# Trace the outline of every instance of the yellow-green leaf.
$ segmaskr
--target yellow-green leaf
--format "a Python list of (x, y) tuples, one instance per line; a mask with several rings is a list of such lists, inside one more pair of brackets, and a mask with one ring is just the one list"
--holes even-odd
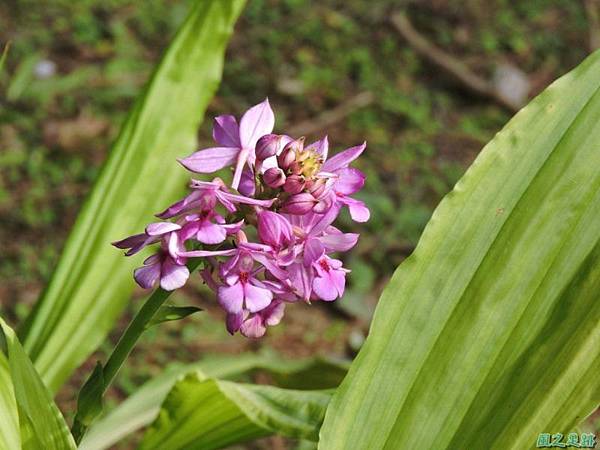
[(598, 404), (600, 397), (600, 119), (600, 52), (596, 52), (577, 68), (557, 81), (517, 114), (488, 145), (434, 213), (413, 255), (400, 266), (383, 294), (365, 344), (327, 410), (319, 447), (324, 450), (433, 449), (534, 449), (539, 432), (566, 434)]
[(183, 192), (189, 175), (175, 160), (195, 150), (197, 129), (206, 108), (220, 81), (225, 47), (232, 32), (233, 25), (243, 6), (243, 0), (198, 0), (166, 52), (147, 87), (133, 107), (83, 208), (70, 235), (49, 286), (21, 332), (25, 346), (45, 382), (52, 390), (56, 390), (71, 373), (103, 340), (128, 301), (133, 288), (132, 269), (141, 263), (141, 257), (126, 258), (111, 246), (110, 242), (140, 231), (156, 212), (167, 205)]
[(75, 443), (61, 414), (54, 402), (49, 391), (43, 383), (11, 328), (0, 318), (0, 449), (5, 450), (75, 450)]

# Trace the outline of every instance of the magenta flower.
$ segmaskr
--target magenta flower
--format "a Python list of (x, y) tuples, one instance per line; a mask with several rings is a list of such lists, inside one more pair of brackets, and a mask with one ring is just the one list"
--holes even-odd
[(254, 260), (249, 252), (241, 251), (235, 256), (233, 267), (227, 269), (223, 276), (225, 284), (218, 288), (218, 299), (220, 304), (228, 313), (235, 314), (240, 313), (243, 309), (252, 312), (257, 312), (267, 307), (273, 298), (273, 293), (256, 277), (257, 271), (253, 270), (254, 264)]
[(192, 180), (189, 194), (157, 215), (163, 221), (149, 224), (144, 232), (113, 243), (130, 257), (148, 246), (157, 244), (157, 251), (134, 270), (134, 278), (141, 287), (149, 289), (158, 285), (165, 290), (174, 290), (184, 285), (190, 275), (187, 265), (190, 258), (202, 258), (203, 266), (200, 275), (210, 289), (215, 292), (218, 302), (226, 313), (226, 328), (232, 334), (239, 332), (250, 339), (264, 336), (268, 327), (278, 324), (283, 316), (286, 302), (332, 301), (341, 298), (345, 290), (347, 270), (334, 255), (348, 251), (356, 245), (359, 235), (355, 233), (345, 233), (333, 225), (341, 210), (347, 207), (353, 220), (360, 222), (368, 220), (370, 213), (364, 202), (351, 197), (365, 185), (365, 174), (349, 165), (365, 150), (365, 144), (347, 149), (329, 158), (329, 142), (327, 136), (305, 147), (303, 137), (296, 139), (284, 134), (273, 134), (274, 116), (267, 100), (249, 109), (242, 117), (239, 124), (233, 116), (226, 115), (215, 118), (213, 137), (219, 146), (201, 150), (180, 161), (188, 169), (197, 173), (210, 173), (231, 165), (233, 170), (231, 189), (219, 177), (210, 181)]
[(263, 102), (252, 107), (242, 116), (239, 126), (234, 116), (229, 115), (219, 116), (215, 119), (213, 130), (213, 138), (221, 146), (200, 150), (188, 157), (180, 160), (182, 165), (193, 172), (200, 173), (212, 173), (234, 163), (235, 167), (232, 188), (238, 189), (242, 175), (242, 171), (247, 163), (253, 165), (256, 159), (255, 148), (258, 139), (272, 132), (274, 125), (274, 115), (267, 98)]
[(342, 268), (342, 261), (323, 256), (313, 264), (316, 270), (316, 275), (313, 281), (313, 289), (315, 294), (321, 299), (325, 301), (332, 301), (343, 295), (345, 287), (345, 277), (349, 270)]

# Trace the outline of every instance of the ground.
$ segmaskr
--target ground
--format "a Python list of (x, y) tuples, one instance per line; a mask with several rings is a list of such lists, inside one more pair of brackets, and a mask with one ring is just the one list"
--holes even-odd
[[(307, 130), (309, 141), (327, 132), (335, 151), (367, 140), (368, 150), (357, 165), (369, 176), (362, 198), (371, 206), (372, 218), (368, 225), (354, 224), (345, 216), (344, 226), (362, 234), (360, 244), (346, 262), (352, 270), (348, 294), (338, 305), (292, 305), (284, 322), (259, 343), (228, 335), (224, 330), (222, 313), (197, 282), (180, 293), (207, 311), (184, 321), (155, 328), (142, 340), (110, 395), (114, 403), (172, 360), (194, 361), (206, 353), (237, 353), (267, 347), (293, 357), (317, 354), (351, 355), (360, 347), (380, 291), (398, 264), (412, 251), (435, 205), (451, 188), (484, 145), (508, 120), (513, 112), (490, 96), (474, 94), (472, 88), (436, 67), (404, 40), (388, 19), (397, 9), (397, 1), (366, 1), (251, 0), (241, 16), (227, 54), (223, 81), (206, 117), (227, 112), (238, 114), (268, 96), (277, 113), (278, 129)], [(49, 279), (71, 225), (104, 160), (125, 115), (187, 11), (190, 1), (56, 0), (49, 2), (10, 0), (0, 4), (0, 43), (12, 42), (5, 72), (0, 79), (0, 140), (0, 311), (14, 326), (24, 318)], [(498, 67), (511, 66), (528, 79), (530, 97), (581, 61), (590, 52), (590, 22), (583, 2), (568, 0), (537, 0), (524, 2), (469, 0), (433, 0), (409, 3), (406, 12), (414, 27), (428, 40), (485, 80), (492, 80)], [(59, 394), (60, 408), (72, 411), (73, 397), (94, 359), (112, 347), (108, 341)], [(348, 106), (326, 130), (321, 129), (324, 111), (337, 110), (359, 94), (368, 100), (360, 106)], [(210, 119), (199, 130), (199, 144), (209, 143)], [(128, 315), (138, 307), (140, 292), (132, 300)], [(267, 448), (285, 448), (281, 441), (269, 441)], [(119, 328), (110, 336), (113, 343)]]

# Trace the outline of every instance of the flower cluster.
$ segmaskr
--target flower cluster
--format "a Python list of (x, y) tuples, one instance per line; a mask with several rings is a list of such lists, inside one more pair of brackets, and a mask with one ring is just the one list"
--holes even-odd
[(134, 278), (141, 287), (149, 289), (157, 285), (168, 291), (183, 287), (190, 275), (187, 263), (189, 258), (203, 258), (202, 278), (215, 293), (220, 304), (227, 314), (226, 326), (230, 333), (241, 332), (244, 336), (256, 338), (264, 334), (267, 326), (277, 325), (282, 318), (286, 302), (323, 300), (332, 301), (343, 296), (346, 275), (349, 271), (331, 253), (348, 251), (357, 243), (358, 233), (344, 233), (332, 225), (342, 208), (347, 207), (353, 220), (363, 222), (369, 220), (369, 211), (362, 201), (350, 197), (364, 186), (365, 178), (362, 172), (349, 166), (365, 149), (365, 144), (350, 148), (328, 159), (328, 141), (326, 137), (308, 146), (304, 146), (304, 138), (294, 139), (290, 136), (273, 134), (274, 115), (267, 100), (247, 110), (238, 123), (231, 114), (215, 117), (213, 137), (218, 146), (201, 150), (179, 161), (185, 168), (196, 173), (211, 173), (229, 166), (233, 166), (233, 178), (230, 189), (219, 177), (209, 181), (191, 180), (191, 193), (156, 216), (164, 221), (149, 224), (144, 232), (113, 243), (116, 247), (127, 250), (126, 255), (131, 256), (150, 244), (159, 244), (158, 251), (144, 261), (143, 266), (135, 270)]

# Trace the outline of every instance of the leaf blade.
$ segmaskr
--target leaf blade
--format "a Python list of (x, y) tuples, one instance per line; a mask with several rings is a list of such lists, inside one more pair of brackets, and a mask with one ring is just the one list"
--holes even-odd
[[(8, 411), (9, 421), (0, 425), (2, 431), (1, 444), (3, 439), (11, 444), (5, 448), (12, 449), (36, 450), (40, 448), (51, 450), (74, 450), (76, 446), (62, 415), (15, 335), (12, 329), (0, 318), (0, 334), (6, 346), (4, 350), (0, 348), (0, 374), (3, 380), (9, 381), (0, 385), (2, 405), (11, 408), (12, 412)], [(19, 445), (15, 446), (19, 434)], [(8, 428), (5, 435), (4, 427)]]
[(187, 448), (216, 449), (270, 435), (276, 432), (291, 437), (316, 440), (319, 428), (331, 395), (325, 391), (297, 391), (265, 386), (241, 384), (208, 378), (194, 374), (189, 374), (175, 385), (165, 400), (157, 419), (147, 432), (140, 446), (140, 450), (149, 450), (153, 449), (172, 450)]
[[(175, 162), (176, 158), (190, 152), (195, 145), (196, 131), (206, 107), (220, 81), (225, 46), (231, 34), (233, 25), (243, 6), (243, 0), (211, 0), (197, 2), (160, 63), (143, 95), (136, 103), (127, 119), (104, 167), (76, 222), (50, 284), (21, 332), (26, 348), (49, 387), (55, 391), (72, 371), (104, 338), (125, 305), (134, 286), (130, 273), (140, 260), (124, 258), (110, 246), (110, 242), (141, 229), (153, 211), (172, 201), (183, 189), (187, 175)], [(115, 217), (113, 212), (117, 209), (128, 212)], [(151, 158), (152, 153), (161, 151), (161, 158)], [(158, 184), (148, 180), (162, 180)]]
[[(533, 448), (538, 433), (561, 431), (549, 427), (571, 427), (577, 416), (581, 419), (600, 396), (600, 388), (597, 379), (585, 386), (581, 375), (600, 369), (598, 353), (584, 358), (567, 354), (562, 348), (598, 348), (600, 314), (598, 298), (600, 222), (594, 212), (600, 210), (600, 134), (595, 125), (600, 119), (600, 53), (595, 53), (572, 73), (558, 80), (512, 119), (484, 150), (456, 186), (435, 211), (415, 252), (396, 272), (381, 299), (366, 343), (331, 403), (321, 433), (320, 449), (365, 448)], [(583, 397), (563, 415), (549, 400), (570, 398), (569, 379)], [(586, 278), (580, 282), (577, 308), (569, 296), (561, 294), (576, 281), (580, 267)], [(556, 327), (559, 322), (551, 313), (562, 310), (571, 328)], [(558, 366), (550, 366), (546, 360), (555, 352)], [(534, 383), (541, 378), (545, 383), (544, 390)], [(528, 364), (525, 355), (536, 356)]]

